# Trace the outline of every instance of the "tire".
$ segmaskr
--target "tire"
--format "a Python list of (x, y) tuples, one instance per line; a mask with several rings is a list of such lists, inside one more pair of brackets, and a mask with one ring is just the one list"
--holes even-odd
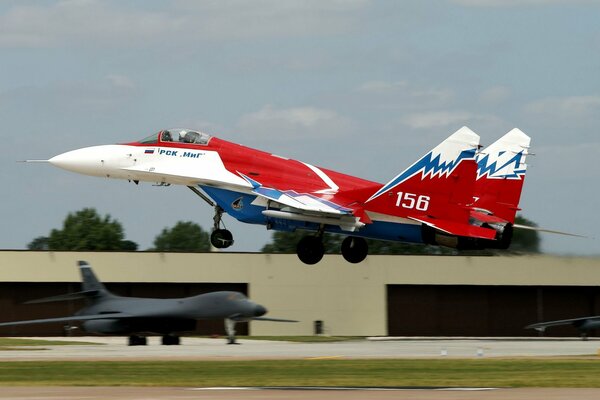
[(363, 261), (367, 256), (368, 252), (368, 245), (365, 239), (360, 237), (356, 237), (348, 236), (343, 241), (341, 247), (341, 251), (343, 256), (345, 260), (351, 263), (359, 263)]
[(143, 336), (131, 335), (129, 338), (128, 345), (131, 346), (143, 346), (147, 345), (147, 338)]
[(234, 242), (232, 233), (228, 230), (224, 229), (217, 229), (212, 232), (210, 237), (210, 241), (213, 246), (218, 249), (230, 247)]
[(180, 338), (179, 336), (171, 335), (164, 335), (166, 336), (162, 336), (162, 342), (161, 340), (162, 345), (180, 345)]
[(309, 265), (313, 265), (319, 262), (322, 258), (324, 254), (324, 246), (320, 238), (313, 236), (305, 236), (298, 242), (297, 247), (297, 254), (300, 260), (304, 263)]

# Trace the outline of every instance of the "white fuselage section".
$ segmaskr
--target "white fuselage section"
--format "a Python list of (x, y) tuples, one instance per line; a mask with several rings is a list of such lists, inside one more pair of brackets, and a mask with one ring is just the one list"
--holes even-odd
[(187, 149), (180, 149), (168, 147), (145, 147), (125, 145), (104, 145), (84, 148), (67, 152), (56, 156), (48, 160), (51, 164), (70, 171), (93, 176), (141, 181), (186, 185), (206, 185), (236, 189), (244, 189), (252, 187), (249, 183), (237, 175), (230, 172), (226, 169), (218, 153), (214, 151)]

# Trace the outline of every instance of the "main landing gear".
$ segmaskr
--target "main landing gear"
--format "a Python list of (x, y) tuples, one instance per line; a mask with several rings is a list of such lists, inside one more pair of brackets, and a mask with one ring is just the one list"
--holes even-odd
[(131, 335), (128, 339), (128, 345), (131, 346), (143, 346), (147, 345), (147, 338), (144, 336), (135, 335)]
[[(138, 335), (130, 335), (128, 339), (128, 346), (147, 346), (147, 337)], [(162, 336), (161, 341), (161, 345), (180, 345), (180, 337), (176, 335), (169, 334)]]
[[(297, 255), (302, 262), (309, 265), (313, 265), (319, 262), (323, 257), (325, 250), (322, 239), (323, 233), (324, 232), (320, 231), (316, 236), (305, 236), (297, 243)], [(344, 239), (341, 246), (341, 251), (345, 260), (351, 263), (360, 263), (365, 259), (368, 253), (368, 245), (365, 239), (360, 237), (355, 237), (349, 236)]]
[(351, 263), (359, 263), (363, 261), (367, 256), (368, 252), (368, 245), (365, 239), (361, 237), (357, 237), (347, 236), (343, 241), (341, 247), (341, 251), (343, 256), (345, 260)]

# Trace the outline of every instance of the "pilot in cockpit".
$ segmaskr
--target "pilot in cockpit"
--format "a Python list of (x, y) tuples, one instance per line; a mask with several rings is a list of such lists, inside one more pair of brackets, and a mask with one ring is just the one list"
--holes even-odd
[(169, 131), (166, 130), (161, 133), (161, 141), (165, 142), (169, 142), (173, 141), (171, 134)]
[(199, 133), (191, 131), (190, 131), (186, 133), (185, 134), (182, 141), (185, 143), (197, 143), (200, 136)]

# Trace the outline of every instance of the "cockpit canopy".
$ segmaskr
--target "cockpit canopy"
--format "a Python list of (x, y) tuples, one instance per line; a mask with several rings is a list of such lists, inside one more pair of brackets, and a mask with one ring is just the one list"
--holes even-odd
[(210, 141), (211, 137), (210, 135), (205, 133), (188, 129), (174, 128), (173, 129), (163, 130), (148, 137), (139, 142), (143, 144), (155, 144), (161, 142), (174, 142), (191, 144), (206, 145)]

